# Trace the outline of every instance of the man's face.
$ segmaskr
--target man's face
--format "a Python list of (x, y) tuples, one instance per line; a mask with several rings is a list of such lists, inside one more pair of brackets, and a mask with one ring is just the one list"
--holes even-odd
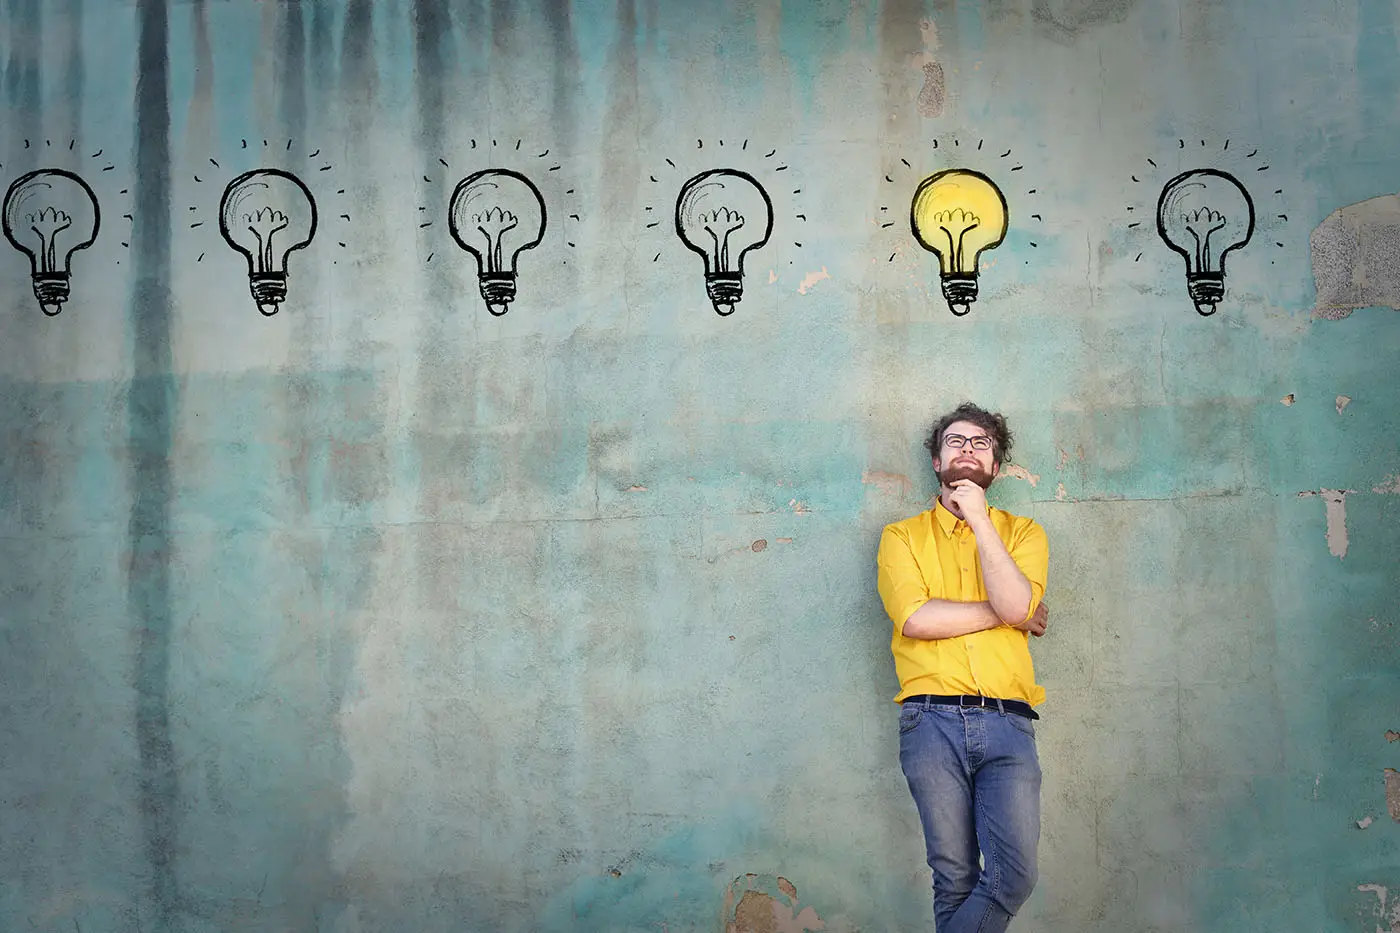
[[(988, 488), (999, 472), (999, 465), (995, 463), (991, 436), (982, 428), (966, 421), (955, 421), (944, 432), (939, 454), (932, 462), (940, 482), (945, 486), (959, 479), (971, 479), (984, 489)], [(985, 445), (987, 449), (977, 449), (977, 445)]]

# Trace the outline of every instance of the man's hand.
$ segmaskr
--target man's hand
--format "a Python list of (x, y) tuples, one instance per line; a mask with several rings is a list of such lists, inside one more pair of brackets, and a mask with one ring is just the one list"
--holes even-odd
[(971, 479), (958, 479), (951, 483), (952, 493), (945, 505), (953, 514), (969, 524), (975, 532), (977, 520), (988, 517), (988, 507), (985, 496), (985, 490)]
[(1023, 622), (1012, 627), (1026, 632), (1037, 637), (1043, 636), (1048, 626), (1048, 605), (1042, 600), (1030, 617)]

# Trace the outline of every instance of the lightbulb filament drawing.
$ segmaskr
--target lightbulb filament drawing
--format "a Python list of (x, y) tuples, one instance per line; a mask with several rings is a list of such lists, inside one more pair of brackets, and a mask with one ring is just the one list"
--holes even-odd
[(471, 174), (456, 186), (449, 203), (449, 228), (454, 239), (462, 249), (475, 256), (478, 262), (480, 292), (492, 316), (505, 315), (517, 293), (518, 256), (525, 250), (534, 248), (542, 241), (547, 224), (547, 212), (541, 192), (525, 175), (506, 169), (488, 169)]
[(315, 235), (318, 220), (315, 199), (302, 181), (292, 174), (276, 169), (259, 169), (239, 175), (226, 187), (220, 206), (220, 230), (228, 244), (248, 259), (250, 294), (265, 317), (276, 314), (287, 295), (287, 263), (290, 253), (309, 245)]
[(1158, 232), (1165, 243), (1183, 257), (1186, 261), (1188, 292), (1198, 312), (1204, 316), (1213, 315), (1224, 294), (1224, 267), (1227, 254), (1247, 244), (1253, 233), (1255, 222), (1253, 202), (1245, 188), (1232, 175), (1213, 169), (1197, 169), (1180, 174), (1165, 184), (1159, 199), (1157, 217)]
[(96, 239), (100, 225), (100, 210), (95, 194), (85, 181), (73, 173), (55, 169), (45, 169), (28, 173), (15, 181), (9, 188), (3, 204), (3, 230), (10, 243), (30, 260), (33, 289), (44, 315), (53, 316), (59, 313), (71, 294), (71, 260), (74, 253), (90, 246)]
[(677, 233), (686, 246), (703, 257), (707, 292), (715, 311), (723, 317), (732, 314), (742, 297), (745, 254), (766, 245), (772, 232), (773, 216), (771, 199), (761, 185), (749, 174), (733, 169), (715, 169), (694, 176), (683, 185), (677, 199), (675, 219)]
[(922, 180), (911, 201), (911, 229), (920, 245), (939, 256), (942, 292), (952, 314), (959, 316), (967, 314), (978, 295), (979, 258), (983, 252), (1002, 244), (1007, 231), (1008, 211), (1004, 195), (987, 175), (967, 169), (948, 169)]

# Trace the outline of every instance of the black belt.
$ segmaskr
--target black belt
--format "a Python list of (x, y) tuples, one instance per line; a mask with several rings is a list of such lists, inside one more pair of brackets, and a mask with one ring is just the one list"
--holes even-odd
[(903, 699), (902, 704), (919, 703), (965, 707), (985, 708), (995, 710), (1002, 710), (1034, 720), (1041, 718), (1030, 705), (1019, 700), (970, 695), (913, 695)]

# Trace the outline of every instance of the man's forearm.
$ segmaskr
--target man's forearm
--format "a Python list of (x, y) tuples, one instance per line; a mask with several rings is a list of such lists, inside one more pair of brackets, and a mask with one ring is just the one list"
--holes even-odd
[(1015, 627), (1029, 615), (1032, 593), (1031, 585), (1011, 556), (989, 520), (974, 528), (984, 585), (988, 594), (990, 607), (1000, 620)]
[(938, 640), (991, 629), (1004, 623), (989, 602), (969, 602), (939, 599), (929, 599), (907, 619), (901, 633), (906, 637), (924, 640)]

